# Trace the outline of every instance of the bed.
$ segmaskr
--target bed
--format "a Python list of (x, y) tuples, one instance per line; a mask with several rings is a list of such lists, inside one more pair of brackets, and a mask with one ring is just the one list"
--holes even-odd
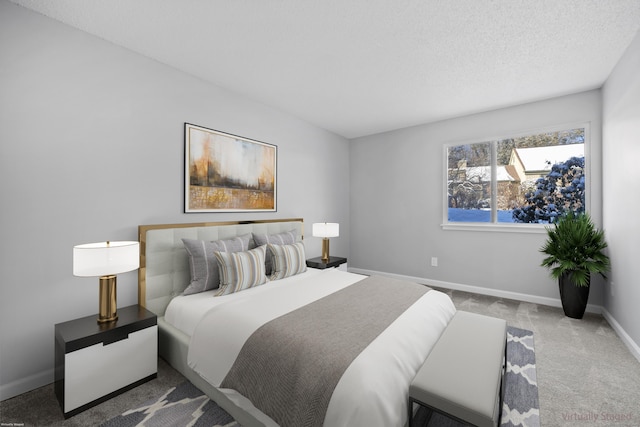
[[(408, 386), (455, 312), (453, 304), (447, 295), (421, 285), (375, 276), (369, 277), (335, 269), (317, 270), (304, 267), (304, 221), (300, 218), (276, 220), (210, 223), (139, 225), (141, 257), (139, 273), (139, 303), (158, 316), (160, 356), (233, 416), (242, 426), (315, 425), (339, 426), (343, 425), (402, 426), (407, 422)], [(238, 282), (253, 280), (254, 264), (262, 264), (273, 280), (241, 290)], [(197, 288), (209, 279), (211, 273), (223, 283), (211, 289)], [(213, 247), (217, 262), (198, 260), (194, 253), (201, 250), (209, 256)], [(244, 267), (233, 270), (224, 266), (231, 260)]]

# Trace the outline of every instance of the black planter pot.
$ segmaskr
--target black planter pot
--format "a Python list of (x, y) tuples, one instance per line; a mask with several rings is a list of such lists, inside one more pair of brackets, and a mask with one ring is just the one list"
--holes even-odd
[(582, 319), (586, 308), (588, 299), (590, 286), (576, 286), (572, 280), (572, 276), (570, 273), (564, 274), (559, 278), (559, 290), (563, 309), (566, 316), (577, 319)]

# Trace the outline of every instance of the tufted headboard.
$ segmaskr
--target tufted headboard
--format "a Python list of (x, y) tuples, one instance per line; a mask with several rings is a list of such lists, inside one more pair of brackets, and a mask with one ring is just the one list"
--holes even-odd
[(298, 231), (298, 238), (302, 241), (304, 230), (303, 218), (230, 222), (142, 225), (139, 226), (140, 256), (140, 266), (138, 274), (138, 300), (139, 304), (158, 315), (163, 316), (166, 308), (172, 298), (182, 293), (190, 281), (189, 263), (188, 256), (181, 239), (185, 238), (212, 241), (231, 238), (249, 233), (274, 234), (294, 229)]

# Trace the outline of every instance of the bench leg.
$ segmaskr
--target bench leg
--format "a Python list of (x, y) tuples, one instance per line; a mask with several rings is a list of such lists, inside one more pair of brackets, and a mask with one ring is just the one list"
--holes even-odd
[[(505, 344), (504, 356), (503, 361), (503, 365), (501, 375), (500, 387), (499, 396), (499, 403), (498, 420), (497, 425), (500, 426), (501, 422), (503, 407), (504, 396), (505, 390), (504, 385), (504, 379), (506, 374), (507, 364), (507, 345)], [(505, 339), (506, 342), (506, 336)]]
[(436, 408), (432, 407), (410, 397), (409, 404), (409, 412), (408, 427), (420, 427), (415, 424), (417, 417), (414, 417), (412, 409), (414, 403), (419, 405), (420, 407), (425, 408), (430, 411), (428, 419), (429, 419), (435, 414), (439, 414), (449, 419), (457, 422), (465, 426), (473, 426), (466, 421), (462, 419), (441, 410)]
[(408, 409), (408, 424), (407, 422), (408, 427), (413, 427), (413, 410), (414, 402), (412, 398), (409, 398)]

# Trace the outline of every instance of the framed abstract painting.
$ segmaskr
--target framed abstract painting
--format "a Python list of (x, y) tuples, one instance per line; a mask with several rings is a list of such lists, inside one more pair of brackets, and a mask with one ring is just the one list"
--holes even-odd
[(191, 124), (185, 122), (185, 212), (234, 212), (277, 211), (277, 146), (243, 137)]

